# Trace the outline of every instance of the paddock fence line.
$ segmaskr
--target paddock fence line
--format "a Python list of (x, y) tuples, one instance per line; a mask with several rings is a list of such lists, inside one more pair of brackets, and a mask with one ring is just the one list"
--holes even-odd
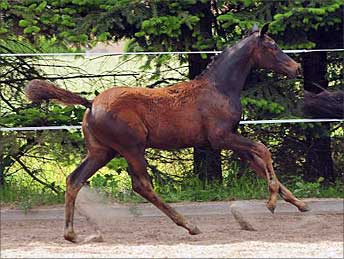
[[(344, 120), (344, 119), (282, 119), (280, 120), (262, 120), (240, 121), (239, 123), (240, 125), (259, 124), (276, 124), (295, 123), (309, 123), (330, 122), (343, 122)], [(4, 127), (0, 128), (0, 131), (28, 131), (47, 130), (60, 130), (67, 129), (65, 130), (74, 129), (81, 129), (81, 125), (64, 125), (60, 126), (51, 126), (29, 127)]]
[[(223, 51), (173, 51), (169, 52), (167, 51), (165, 52), (93, 52), (71, 53), (0, 53), (0, 57), (25, 57), (48, 56), (86, 56), (84, 57), (93, 56), (100, 56), (123, 55), (149, 55), (180, 54), (178, 55), (187, 54), (218, 54)], [(283, 119), (279, 120), (262, 120), (240, 121), (239, 123), (240, 125), (257, 124), (273, 124), (296, 123), (306, 123), (329, 122), (343, 122), (344, 119)], [(49, 130), (60, 130), (81, 129), (81, 125), (63, 125), (59, 126), (51, 126), (29, 127), (0, 127), (0, 131), (26, 131)], [(344, 51), (344, 49), (302, 49), (300, 50), (283, 50), (283, 52), (288, 53), (298, 53), (321, 52), (340, 52)]]
[[(122, 55), (149, 55), (180, 54), (178, 55), (187, 54), (218, 54), (223, 51), (175, 51), (167, 52), (162, 52), (90, 52), (68, 53), (0, 53), (0, 57), (24, 57), (47, 56), (87, 56), (85, 57), (92, 56), (101, 56)], [(285, 53), (299, 53), (320, 52), (340, 52), (344, 51), (344, 49), (303, 49), (299, 50), (281, 50)]]

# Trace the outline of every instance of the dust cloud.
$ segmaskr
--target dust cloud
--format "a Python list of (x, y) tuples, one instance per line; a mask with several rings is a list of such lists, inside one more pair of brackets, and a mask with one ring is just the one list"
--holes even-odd
[(103, 195), (95, 189), (91, 188), (85, 185), (80, 191), (77, 197), (76, 202), (76, 211), (80, 214), (86, 218), (89, 223), (94, 229), (97, 234), (88, 237), (82, 242), (102, 242), (103, 238), (101, 232), (108, 229), (110, 224), (112, 225), (116, 223), (119, 219), (124, 218), (132, 217), (133, 215), (130, 211), (129, 207), (122, 205), (118, 203), (111, 202)]

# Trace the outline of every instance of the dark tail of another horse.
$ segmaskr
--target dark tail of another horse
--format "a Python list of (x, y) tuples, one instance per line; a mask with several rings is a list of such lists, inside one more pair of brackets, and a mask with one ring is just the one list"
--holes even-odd
[(24, 90), (26, 96), (30, 101), (35, 102), (39, 102), (43, 100), (51, 100), (55, 101), (60, 102), (66, 105), (72, 105), (79, 104), (91, 109), (92, 102), (72, 92), (59, 88), (53, 84), (49, 82), (42, 80), (35, 79), (35, 80), (30, 81)]

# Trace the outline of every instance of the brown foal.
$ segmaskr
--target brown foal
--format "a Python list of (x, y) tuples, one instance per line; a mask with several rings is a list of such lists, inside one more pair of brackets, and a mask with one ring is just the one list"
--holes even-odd
[(65, 197), (65, 224), (64, 239), (76, 242), (76, 235), (73, 228), (73, 220), (75, 201), (78, 192), (88, 179), (113, 158), (117, 155), (121, 155), (127, 160), (133, 189), (157, 207), (169, 217), (178, 225), (188, 230), (190, 234), (200, 234), (199, 229), (157, 196), (152, 187), (145, 158), (145, 148), (155, 148), (168, 150), (190, 147), (210, 146), (214, 149), (230, 149), (239, 154), (241, 158), (247, 160), (256, 172), (267, 180), (270, 196), (266, 207), (273, 212), (276, 206), (278, 193), (285, 200), (293, 204), (301, 211), (307, 211), (307, 204), (298, 199), (283, 185), (279, 181), (273, 169), (271, 154), (264, 144), (253, 142), (235, 133), (241, 117), (240, 93), (243, 87), (247, 76), (252, 68), (264, 68), (293, 77), (297, 75), (299, 70), (299, 64), (282, 52), (273, 40), (265, 34), (269, 26), (265, 25), (260, 32), (256, 27), (250, 34), (235, 45), (226, 49), (216, 57), (203, 73), (194, 80), (180, 83), (165, 88), (153, 89), (143, 89), (123, 87), (114, 87), (103, 92), (92, 101), (83, 98), (71, 92), (58, 88), (52, 84), (41, 80), (32, 80), (25, 89), (28, 98), (33, 101), (54, 99), (68, 105), (79, 104), (87, 107), (83, 120), (82, 128), (88, 152), (87, 156), (78, 168), (67, 177), (67, 187)]

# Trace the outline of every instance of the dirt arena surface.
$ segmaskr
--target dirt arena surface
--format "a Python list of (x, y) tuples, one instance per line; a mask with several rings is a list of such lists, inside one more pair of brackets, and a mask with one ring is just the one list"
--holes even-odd
[[(323, 200), (321, 204), (329, 204), (329, 212), (325, 212), (320, 209), (316, 209), (311, 213), (290, 212), (287, 204), (279, 203), (280, 209), (274, 215), (264, 211), (263, 201), (252, 203), (251, 209), (247, 211), (247, 218), (258, 231), (243, 231), (230, 213), (228, 202), (206, 203), (187, 203), (174, 205), (178, 210), (183, 212), (203, 231), (201, 235), (191, 236), (183, 229), (174, 225), (170, 219), (160, 213), (148, 204), (138, 205), (127, 208), (128, 214), (121, 212), (116, 206), (111, 208), (108, 212), (120, 211), (119, 213), (105, 216), (95, 223), (101, 229), (104, 242), (100, 243), (85, 243), (73, 244), (63, 240), (63, 207), (44, 208), (40, 210), (35, 210), (25, 215), (17, 210), (2, 208), (1, 215), (1, 257), (5, 258), (16, 257), (45, 257), (83, 258), (100, 257), (125, 258), (138, 257), (218, 257), (231, 257), (242, 258), (247, 257), (302, 258), (343, 258), (343, 200)], [(89, 223), (80, 213), (75, 219), (75, 229), (81, 240), (94, 232), (94, 228)], [(251, 202), (244, 202), (242, 208), (244, 212)], [(319, 203), (313, 202), (314, 206)]]

